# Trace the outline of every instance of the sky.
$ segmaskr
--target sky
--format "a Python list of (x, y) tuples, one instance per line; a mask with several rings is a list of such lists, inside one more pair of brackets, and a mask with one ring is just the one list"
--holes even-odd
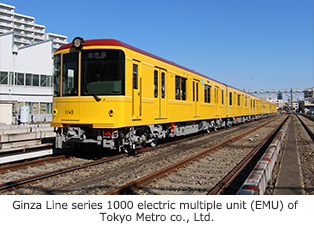
[(88, 39), (113, 38), (189, 68), (214, 79), (242, 90), (279, 89), (301, 89), (314, 87), (313, 44), (313, 20), (314, 0), (131, 0), (100, 0), (76, 1), (56, 0), (52, 1), (32, 0), (0, 0), (3, 3), (15, 6), (15, 12), (30, 16), (35, 17), (35, 23), (46, 26), (46, 33), (54, 33), (67, 36), (70, 43), (74, 37), (79, 36)]

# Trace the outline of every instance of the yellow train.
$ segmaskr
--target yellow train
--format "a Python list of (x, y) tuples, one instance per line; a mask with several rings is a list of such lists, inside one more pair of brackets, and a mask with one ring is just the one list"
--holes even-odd
[(127, 152), (148, 144), (154, 147), (159, 139), (185, 135), (205, 130), (209, 131), (217, 128), (230, 126), (234, 124), (253, 120), (273, 114), (277, 112), (276, 106), (266, 101), (214, 80), (196, 72), (119, 41), (110, 39), (87, 40), (77, 37), (70, 43), (63, 46), (54, 53), (54, 83), (53, 116), (52, 126), (57, 128), (56, 147), (63, 148), (73, 144), (94, 143), (106, 148), (123, 150)]

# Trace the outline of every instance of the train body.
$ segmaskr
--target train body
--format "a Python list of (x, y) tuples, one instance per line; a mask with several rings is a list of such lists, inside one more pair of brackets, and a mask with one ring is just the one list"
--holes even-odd
[(53, 109), (53, 121), (51, 125), (57, 129), (56, 148), (62, 148), (74, 144), (95, 143), (105, 148), (129, 151), (148, 144), (152, 146), (156, 145), (158, 139), (185, 135), (205, 130), (211, 130), (241, 122), (250, 121), (276, 113), (277, 109), (275, 105), (251, 95), (207, 77), (196, 72), (116, 40), (108, 39), (89, 40), (85, 41), (81, 38), (75, 38), (72, 42), (61, 47), (54, 53), (54, 86)]

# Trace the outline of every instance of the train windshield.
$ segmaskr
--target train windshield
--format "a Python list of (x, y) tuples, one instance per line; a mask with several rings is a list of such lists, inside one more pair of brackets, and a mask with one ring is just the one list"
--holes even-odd
[(119, 50), (97, 49), (99, 50), (83, 50), (81, 54), (81, 96), (100, 95), (125, 95), (125, 56), (123, 51)]
[(60, 86), (61, 70), (61, 55), (59, 54), (54, 56), (54, 62), (53, 66), (54, 76), (53, 75), (54, 81), (54, 91), (53, 96), (56, 97), (60, 97)]

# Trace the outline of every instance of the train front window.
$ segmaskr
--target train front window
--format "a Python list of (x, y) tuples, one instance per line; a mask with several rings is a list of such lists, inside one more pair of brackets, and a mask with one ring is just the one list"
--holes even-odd
[(68, 53), (63, 55), (63, 61), (62, 80), (62, 96), (78, 96), (78, 57), (79, 53), (77, 52), (71, 52), (73, 53)]
[(82, 51), (81, 70), (81, 96), (102, 95), (125, 95), (125, 56), (123, 51), (119, 50), (97, 49), (99, 50), (86, 50)]
[(56, 55), (54, 57), (53, 71), (54, 71), (53, 77), (54, 83), (53, 82), (54, 91), (53, 96), (56, 97), (60, 97), (60, 86), (61, 70), (61, 58), (60, 54)]

